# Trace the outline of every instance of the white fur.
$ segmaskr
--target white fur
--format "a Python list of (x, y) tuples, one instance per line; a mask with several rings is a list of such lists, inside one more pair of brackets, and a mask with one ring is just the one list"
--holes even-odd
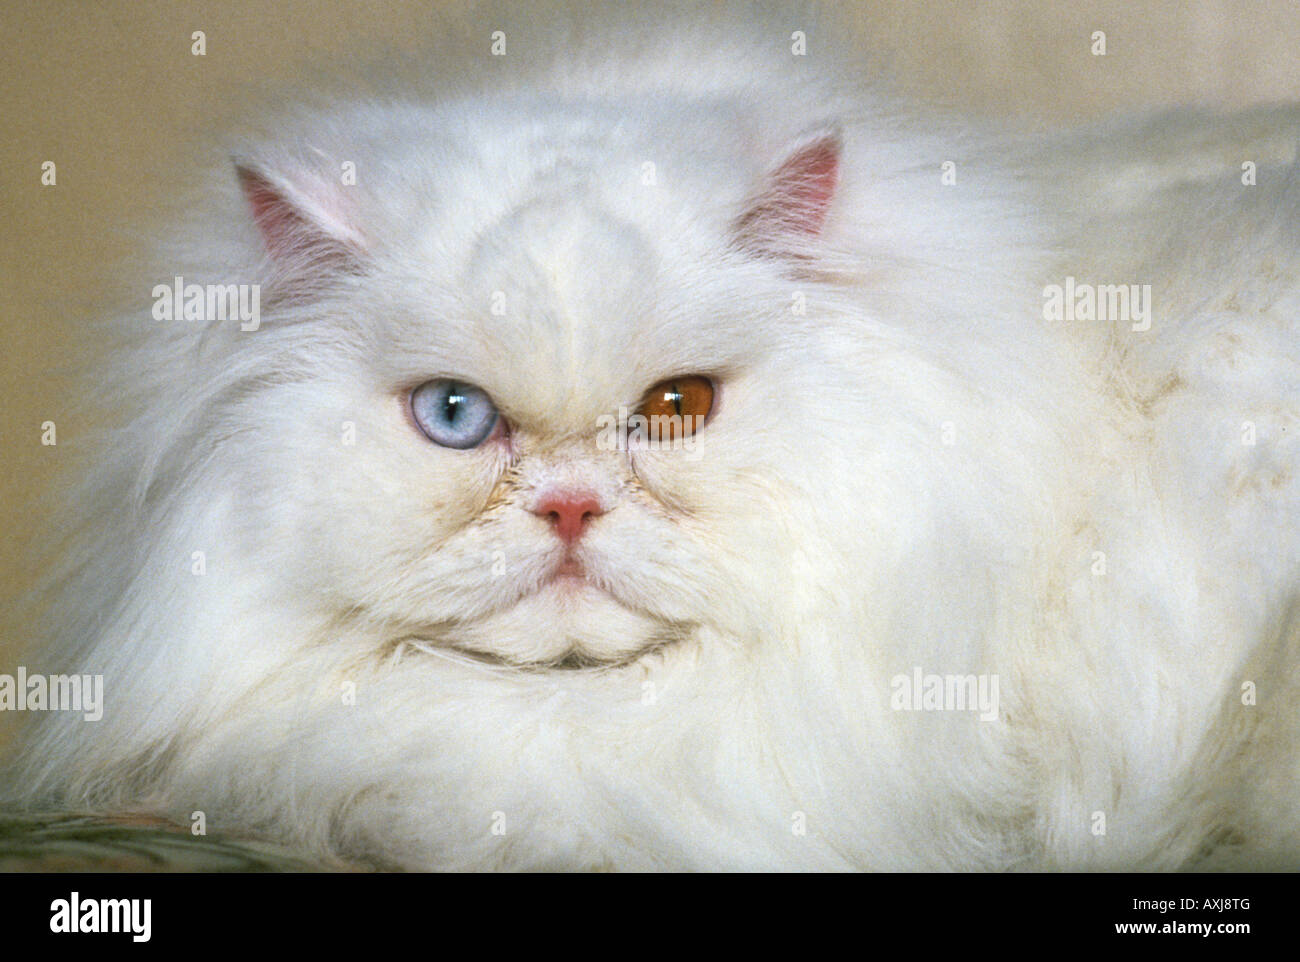
[[(130, 332), (91, 398), (132, 397), (131, 414), (105, 436), (73, 508), (75, 543), (31, 668), (104, 673), (105, 720), (46, 717), (28, 737), (6, 795), (27, 805), (206, 814), (210, 830), (267, 832), (310, 852), (402, 868), (914, 869), (1300, 867), (1297, 696), (1300, 390), (1300, 186), (1293, 168), (1261, 165), (1258, 187), (1241, 186), (1237, 162), (1160, 160), (1157, 146), (1189, 132), (1232, 146), (1232, 120), (1185, 114), (1049, 140), (986, 139), (900, 103), (825, 51), (831, 35), (814, 33), (809, 58), (790, 57), (788, 29), (686, 27), (616, 26), (585, 40), (511, 28), (507, 58), (469, 57), (395, 98), (357, 97), (287, 117), (237, 151), (313, 204), (319, 221), (365, 248), (364, 277), (293, 277), (266, 256), (229, 171), (160, 254), (115, 327)], [(844, 134), (841, 176), (824, 232), (801, 242), (804, 262), (756, 256), (733, 243), (733, 224), (792, 143), (830, 123)], [(596, 422), (668, 375), (712, 373), (721, 391), (699, 455), (597, 450)], [(514, 426), (513, 449), (447, 450), (427, 442), (403, 416), (400, 391), (440, 374), (483, 386)], [(583, 539), (584, 562), (605, 589), (566, 599), (538, 586), (560, 548), (531, 503), (555, 480), (583, 479), (613, 505)], [(265, 307), (261, 328), (149, 320), (146, 292), (178, 273), (188, 281), (297, 286), (298, 298)], [(1153, 284), (1153, 328), (1042, 320), (1042, 288), (1069, 275), (1099, 283)], [(890, 709), (891, 677), (924, 671), (1000, 676), (1000, 717)], [(574, 646), (603, 667), (547, 667)], [(331, 186), (341, 161), (357, 163), (356, 187)], [(943, 161), (957, 162), (958, 184), (941, 184)], [(1258, 685), (1258, 705), (1241, 705), (1245, 681)], [(206, 552), (206, 575), (191, 574), (193, 551)]]

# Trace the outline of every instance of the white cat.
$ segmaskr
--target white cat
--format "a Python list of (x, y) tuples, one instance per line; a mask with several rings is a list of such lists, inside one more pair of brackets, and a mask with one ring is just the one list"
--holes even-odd
[[(583, 39), (533, 24), (503, 30), (399, 96), (359, 96), (292, 114), (246, 145), (128, 294), (134, 304), (108, 325), (128, 340), (96, 374), (90, 400), (131, 408), (104, 436), (66, 516), (74, 541), (29, 666), (104, 675), (103, 720), (52, 712), (32, 728), (5, 789), (9, 801), (37, 807), (205, 816), (209, 831), (265, 833), (313, 854), (403, 869), (916, 869), (1300, 867), (1297, 575), (1300, 571), (1300, 176), (1271, 136), (1294, 140), (1295, 111), (1254, 114), (1250, 145), (1235, 140), (1245, 121), (1184, 114), (1053, 139), (990, 139), (892, 99), (814, 30), (803, 54), (789, 28), (672, 24), (665, 30), (621, 24)], [(187, 285), (251, 285), (259, 316), (221, 320), (154, 317), (176, 276)], [(698, 416), (658, 443), (639, 437), (636, 414)]]

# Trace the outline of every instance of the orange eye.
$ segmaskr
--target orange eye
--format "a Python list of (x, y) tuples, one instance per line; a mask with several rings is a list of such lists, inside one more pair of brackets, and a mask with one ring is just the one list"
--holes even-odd
[(709, 379), (701, 376), (686, 376), (667, 380), (656, 385), (648, 392), (637, 413), (646, 418), (650, 437), (663, 442), (691, 436), (704, 422), (713, 407), (714, 388)]

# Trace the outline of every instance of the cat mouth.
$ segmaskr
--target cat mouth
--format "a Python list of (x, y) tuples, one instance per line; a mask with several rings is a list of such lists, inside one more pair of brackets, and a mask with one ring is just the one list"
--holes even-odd
[(635, 579), (626, 586), (613, 579), (601, 559), (584, 559), (576, 552), (556, 553), (547, 566), (530, 577), (495, 593), (494, 604), (470, 617), (426, 621), (418, 617), (394, 626), (399, 647), (416, 649), (426, 654), (503, 671), (602, 671), (627, 667), (694, 634), (698, 620), (667, 616), (639, 598)]
[(628, 667), (645, 657), (671, 644), (670, 640), (661, 640), (620, 658), (603, 657), (578, 648), (571, 649), (557, 658), (541, 661), (519, 662), (488, 653), (474, 652), (464, 649), (455, 649), (460, 653), (502, 669), (510, 669), (522, 672), (543, 672), (550, 671), (573, 672), (606, 672)]
[(412, 650), (438, 657), (455, 659), (501, 671), (532, 673), (553, 671), (570, 672), (606, 672), (630, 667), (640, 661), (682, 641), (686, 635), (673, 635), (655, 639), (635, 650), (616, 657), (597, 654), (576, 645), (551, 658), (525, 661), (447, 641), (435, 641), (414, 637), (404, 638), (392, 645), (393, 650), (405, 651)]
[[(589, 606), (614, 605), (647, 620), (635, 640), (623, 634), (623, 644), (609, 644), (621, 635), (616, 633), (607, 637), (561, 626), (550, 626), (561, 631), (546, 651), (514, 652), (497, 647), (490, 633), (484, 633), (476, 623), (451, 622), (404, 631), (396, 646), (505, 672), (587, 671), (598, 672), (627, 668), (691, 638), (699, 625), (693, 622), (666, 622), (621, 602), (613, 593), (600, 587), (580, 567), (560, 567), (529, 597), (549, 610), (566, 611), (582, 626), (591, 624), (585, 612)], [(546, 616), (528, 622), (535, 630), (546, 632)]]

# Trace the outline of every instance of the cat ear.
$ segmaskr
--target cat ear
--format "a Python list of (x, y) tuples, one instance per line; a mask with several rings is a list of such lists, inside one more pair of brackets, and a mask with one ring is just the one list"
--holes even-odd
[(783, 159), (768, 172), (760, 188), (736, 223), (736, 234), (741, 246), (760, 253), (785, 254), (795, 251), (821, 232), (829, 212), (838, 182), (843, 137), (837, 126), (825, 126), (803, 136), (787, 151)]
[(325, 177), (308, 169), (299, 169), (288, 175), (274, 172), (262, 165), (235, 159), (235, 170), (242, 191), (269, 254), (276, 265), (285, 275), (319, 280), (327, 274), (359, 272), (365, 250), (364, 238), (354, 225), (352, 204), (342, 183), (333, 184)]

